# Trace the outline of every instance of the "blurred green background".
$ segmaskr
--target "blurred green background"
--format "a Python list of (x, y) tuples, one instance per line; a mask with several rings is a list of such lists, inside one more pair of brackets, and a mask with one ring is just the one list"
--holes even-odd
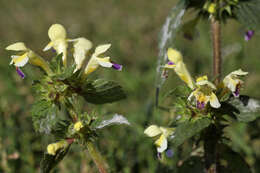
[[(157, 46), (158, 40), (158, 35), (167, 15), (176, 2), (175, 0), (166, 0), (162, 1), (154, 0), (76, 0), (72, 1), (56, 0), (8, 0), (0, 0), (0, 67), (1, 71), (0, 76), (0, 172), (8, 172), (25, 173), (39, 172), (39, 163), (48, 143), (55, 142), (50, 139), (34, 132), (30, 115), (30, 109), (34, 100), (31, 89), (32, 80), (38, 77), (33, 68), (27, 66), (23, 69), (27, 76), (24, 80), (20, 79), (13, 66), (9, 66), (10, 58), (10, 53), (3, 49), (10, 44), (19, 41), (23, 41), (32, 49), (44, 57), (53, 57), (53, 52), (43, 52), (42, 50), (49, 41), (47, 34), (48, 28), (54, 23), (59, 23), (66, 26), (69, 38), (86, 37), (96, 45), (106, 43), (112, 44), (109, 54), (115, 62), (125, 65), (122, 72), (99, 68), (97, 73), (100, 78), (112, 79), (118, 81), (124, 88), (128, 95), (126, 100), (116, 103), (94, 107), (101, 116), (105, 116), (110, 113), (117, 113), (125, 115), (131, 123), (131, 127), (121, 126), (109, 127), (102, 133), (98, 142), (99, 149), (109, 162), (113, 172), (128, 173), (133, 172), (138, 173), (167, 172), (173, 172), (158, 162), (152, 140), (144, 136), (143, 132), (144, 128), (151, 124), (167, 125), (167, 116), (153, 112), (155, 89), (155, 79), (158, 50)], [(245, 42), (243, 35), (246, 29), (234, 21), (228, 21), (222, 29), (223, 49), (223, 75), (240, 68), (250, 72), (245, 84), (243, 93), (260, 98), (259, 86), (260, 82), (260, 53), (258, 49), (260, 42), (258, 32), (249, 42)], [(184, 61), (194, 76), (205, 74), (211, 75), (211, 55), (210, 30), (208, 21), (200, 21), (195, 39), (191, 41), (184, 39), (179, 32), (175, 46), (184, 53)], [(235, 150), (240, 152), (244, 157), (254, 172), (260, 172), (260, 119), (247, 125), (243, 124), (234, 124), (234, 139), (239, 142), (234, 143)], [(69, 154), (56, 168), (54, 172), (71, 173), (89, 173), (97, 171), (87, 152), (81, 152), (77, 146), (73, 147)], [(162, 88), (162, 95), (182, 82), (172, 72)], [(187, 18), (193, 17), (194, 13), (190, 11)]]

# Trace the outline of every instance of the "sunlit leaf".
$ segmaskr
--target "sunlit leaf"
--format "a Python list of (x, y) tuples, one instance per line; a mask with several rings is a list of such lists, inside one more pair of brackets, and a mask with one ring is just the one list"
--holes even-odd
[(256, 99), (251, 98), (247, 96), (242, 95), (238, 97), (240, 98), (231, 98), (229, 102), (234, 108), (236, 108), (233, 112), (239, 121), (244, 122), (248, 122), (253, 121), (257, 118), (260, 117), (260, 101)]

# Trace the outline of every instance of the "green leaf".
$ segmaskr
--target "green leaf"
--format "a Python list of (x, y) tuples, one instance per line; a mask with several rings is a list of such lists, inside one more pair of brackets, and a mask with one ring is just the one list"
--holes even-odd
[[(86, 101), (92, 103), (97, 104), (101, 104), (113, 102), (121, 100), (126, 98), (126, 96), (120, 85), (113, 81), (108, 81), (99, 79), (97, 80), (96, 80), (83, 86), (82, 90), (81, 91), (82, 96), (84, 97)], [(87, 87), (85, 89), (85, 86), (89, 86)]]
[(236, 117), (237, 117), (238, 121), (245, 122), (249, 122), (253, 121), (260, 116), (260, 101), (256, 99), (254, 99), (244, 95), (242, 95), (238, 97), (240, 98), (234, 98), (234, 97), (229, 100), (229, 104), (230, 104), (235, 108), (236, 108), (233, 112)]
[(60, 73), (63, 67), (63, 63), (62, 58), (63, 54), (62, 53), (53, 58), (52, 59), (50, 63), (50, 66), (52, 70), (56, 73)]
[(188, 97), (190, 94), (192, 90), (187, 86), (185, 85), (181, 85), (177, 86), (177, 87), (166, 94), (166, 97), (179, 98), (177, 97), (186, 98), (184, 99), (188, 98)]
[(254, 152), (253, 151), (251, 147), (250, 148), (249, 140), (247, 132), (247, 124), (245, 123), (236, 122), (232, 124), (224, 129), (225, 134), (231, 141), (232, 148), (236, 150), (237, 151), (242, 151), (248, 155), (253, 155)]
[(76, 68), (76, 65), (74, 64), (69, 67), (65, 68), (64, 67), (61, 71), (61, 73), (56, 74), (58, 75), (53, 76), (53, 79), (64, 80), (72, 76), (73, 76), (75, 68)]
[(82, 83), (79, 79), (74, 79), (73, 78), (63, 81), (70, 86), (74, 92), (84, 97), (85, 100), (90, 103), (97, 104), (102, 104), (109, 103), (121, 100), (126, 98), (126, 95), (122, 89), (120, 85), (113, 81), (109, 81), (101, 79), (100, 79), (93, 81), (86, 81)]
[(69, 120), (60, 120), (60, 121), (55, 124), (55, 125), (51, 130), (51, 134), (53, 134), (57, 140), (59, 140), (64, 139), (68, 137), (67, 134), (69, 127), (71, 123)]
[(55, 156), (47, 154), (48, 153), (44, 153), (44, 156), (40, 164), (41, 173), (49, 173), (59, 162), (63, 160), (63, 159), (66, 155), (68, 152), (70, 148), (70, 146), (69, 146), (64, 149), (59, 150), (57, 151)]
[(219, 145), (218, 150), (219, 153), (221, 153), (220, 156), (220, 168), (219, 172), (224, 173), (239, 173), (237, 172), (246, 173), (251, 173), (250, 169), (248, 165), (245, 161), (242, 156), (235, 152), (229, 147), (226, 145)]
[(187, 140), (188, 139), (199, 133), (204, 129), (210, 125), (211, 124), (211, 120), (208, 118), (201, 118), (197, 120), (193, 122), (194, 121), (187, 121), (178, 125), (176, 128), (175, 132), (172, 139), (171, 144), (173, 147), (177, 147)]
[(258, 0), (251, 0), (249, 1), (240, 1), (234, 10), (234, 14), (238, 21), (246, 27), (248, 28), (252, 28), (254, 29), (259, 28), (260, 22), (260, 1)]
[(180, 168), (178, 169), (178, 173), (197, 173), (204, 172), (204, 164), (201, 157), (195, 156), (193, 156), (191, 157), (184, 161), (184, 162)]
[(33, 105), (31, 111), (33, 123), (35, 130), (41, 133), (50, 133), (51, 129), (56, 123), (58, 121), (57, 118), (57, 108), (54, 104), (49, 101), (43, 100), (38, 100), (40, 101), (36, 101)]

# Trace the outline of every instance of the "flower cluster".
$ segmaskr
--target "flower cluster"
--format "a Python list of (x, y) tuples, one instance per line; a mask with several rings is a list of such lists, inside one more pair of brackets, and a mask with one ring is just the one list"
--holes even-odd
[[(213, 83), (209, 81), (207, 76), (203, 76), (196, 79), (196, 83), (195, 83), (187, 69), (185, 63), (184, 65), (182, 54), (178, 51), (174, 49), (170, 48), (169, 48), (167, 53), (169, 61), (163, 68), (167, 68), (174, 69), (176, 73), (188, 86), (190, 88), (193, 90), (188, 99), (191, 103), (195, 103), (196, 107), (199, 109), (204, 109), (209, 101), (211, 107), (215, 108), (219, 108), (221, 105), (217, 96), (216, 97), (216, 92), (219, 88), (216, 87)], [(243, 81), (238, 77), (243, 76), (244, 76), (248, 74), (248, 72), (245, 72), (240, 69), (239, 70), (232, 72), (224, 78), (223, 82), (222, 83), (224, 87), (228, 89), (232, 92), (235, 97), (239, 96), (240, 89), (243, 83)], [(192, 101), (194, 100), (195, 102)]]
[[(73, 43), (74, 50), (73, 54), (75, 65), (76, 63), (76, 68), (74, 72), (82, 69), (84, 72), (84, 76), (88, 75), (94, 71), (100, 66), (108, 68), (113, 68), (117, 70), (122, 70), (122, 65), (117, 64), (110, 61), (110, 57), (102, 55), (111, 47), (111, 44), (106, 44), (100, 45), (96, 47), (94, 52), (91, 56), (86, 66), (83, 65), (88, 54), (89, 55), (90, 51), (93, 46), (92, 42), (87, 39), (82, 37), (74, 39), (67, 39), (67, 33), (65, 29), (62, 25), (58, 24), (53, 24), (48, 31), (48, 35), (51, 41), (47, 45), (43, 50), (44, 51), (51, 50), (49, 49), (54, 49), (58, 54), (62, 54), (62, 60), (65, 67), (67, 64), (68, 50), (67, 50), (70, 42)], [(10, 64), (13, 64), (16, 68), (17, 73), (24, 79), (25, 75), (20, 68), (25, 66), (28, 62), (33, 65), (40, 66), (48, 75), (53, 74), (47, 62), (40, 56), (30, 49), (22, 42), (18, 42), (11, 45), (6, 48), (7, 50), (16, 51), (19, 53), (11, 56), (12, 59)]]
[[(221, 103), (220, 101), (223, 93), (221, 91), (228, 91), (227, 95), (231, 93), (236, 97), (238, 97), (240, 92), (241, 86), (243, 85), (243, 81), (239, 78), (248, 74), (248, 72), (245, 72), (240, 69), (230, 73), (223, 80), (217, 87), (211, 82), (208, 79), (206, 75), (199, 77), (194, 81), (186, 67), (185, 63), (183, 62), (183, 58), (182, 53), (174, 49), (169, 48), (167, 52), (169, 62), (162, 67), (168, 69), (173, 69), (183, 82), (184, 81), (191, 90), (191, 92), (187, 99), (187, 102), (192, 105), (192, 109), (196, 109), (196, 111), (204, 111), (208, 108), (208, 104), (213, 108), (217, 109), (221, 107)], [(151, 137), (155, 137), (160, 136), (156, 139), (155, 143), (158, 153), (161, 153), (167, 149), (167, 138), (174, 134), (174, 128), (159, 127), (155, 125), (152, 125), (146, 128), (144, 132), (147, 136)]]

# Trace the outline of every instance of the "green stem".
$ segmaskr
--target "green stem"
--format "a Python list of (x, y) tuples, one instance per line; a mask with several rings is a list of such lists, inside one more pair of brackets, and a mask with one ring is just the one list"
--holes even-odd
[(88, 141), (86, 145), (89, 153), (94, 161), (96, 165), (97, 166), (100, 173), (106, 173), (110, 172), (107, 170), (109, 169), (108, 165), (99, 152), (95, 147), (92, 142)]

